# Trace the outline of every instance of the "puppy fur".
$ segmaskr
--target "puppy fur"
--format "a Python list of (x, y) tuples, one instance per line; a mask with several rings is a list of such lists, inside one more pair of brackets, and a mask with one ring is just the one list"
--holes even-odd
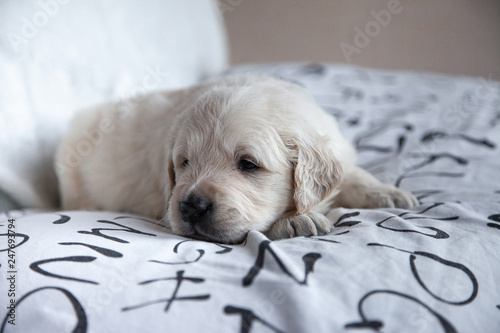
[(58, 150), (56, 164), (63, 209), (99, 209), (131, 212), (163, 220), (175, 233), (193, 238), (226, 243), (242, 242), (249, 230), (259, 230), (272, 239), (323, 234), (330, 231), (331, 223), (323, 214), (332, 207), (365, 208), (392, 207), (410, 208), (418, 203), (413, 194), (382, 183), (355, 165), (356, 151), (342, 136), (334, 119), (315, 104), (303, 89), (294, 84), (263, 76), (243, 76), (218, 79), (182, 90), (156, 92), (131, 100), (109, 103), (80, 112), (73, 121)]

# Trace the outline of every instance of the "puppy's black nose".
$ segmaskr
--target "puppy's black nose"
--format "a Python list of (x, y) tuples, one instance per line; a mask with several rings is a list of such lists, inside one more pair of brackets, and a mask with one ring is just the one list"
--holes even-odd
[(180, 211), (182, 215), (183, 220), (187, 222), (195, 224), (201, 222), (206, 218), (213, 206), (213, 204), (206, 198), (199, 196), (194, 195), (190, 195), (184, 200), (180, 202)]

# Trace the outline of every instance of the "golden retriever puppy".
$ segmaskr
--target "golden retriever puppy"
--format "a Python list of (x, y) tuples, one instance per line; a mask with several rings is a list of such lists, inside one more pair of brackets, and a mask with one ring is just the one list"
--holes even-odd
[(293, 84), (263, 76), (244, 76), (218, 79), (183, 90), (150, 93), (139, 100), (111, 103), (80, 112), (75, 118), (57, 153), (56, 164), (63, 209), (99, 209), (125, 211), (163, 219), (175, 233), (188, 237), (225, 243), (241, 242), (251, 229), (263, 232), (271, 239), (324, 234), (330, 231), (332, 224), (323, 214), (335, 206), (355, 208), (397, 207), (408, 208), (418, 203), (412, 194), (382, 183), (355, 165), (355, 151), (340, 133), (335, 119), (315, 104), (303, 89)]

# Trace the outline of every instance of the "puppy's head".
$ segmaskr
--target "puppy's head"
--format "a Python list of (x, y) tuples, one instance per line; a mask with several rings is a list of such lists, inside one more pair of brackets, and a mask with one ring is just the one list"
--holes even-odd
[(304, 93), (293, 85), (274, 80), (269, 80), (264, 83), (251, 82), (245, 85), (240, 82), (211, 88), (181, 115), (167, 162), (170, 186), (167, 190), (169, 200), (168, 219), (174, 232), (186, 236), (225, 243), (235, 243), (243, 240), (249, 230), (265, 231), (279, 218), (287, 214), (302, 214), (308, 211), (333, 191), (340, 178), (341, 169), (327, 145), (324, 138), (313, 132), (296, 112), (291, 112), (292, 108), (316, 107), (305, 95), (297, 96)]

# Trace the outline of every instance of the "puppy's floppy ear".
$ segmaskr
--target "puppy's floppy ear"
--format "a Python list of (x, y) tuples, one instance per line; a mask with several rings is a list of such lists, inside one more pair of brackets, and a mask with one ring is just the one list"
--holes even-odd
[(313, 135), (308, 138), (301, 138), (295, 137), (287, 140), (287, 145), (294, 155), (292, 159), (294, 164), (294, 200), (298, 214), (302, 214), (306, 213), (328, 196), (341, 182), (343, 171), (341, 166), (335, 157), (333, 152), (326, 142), (326, 138), (317, 135)]

